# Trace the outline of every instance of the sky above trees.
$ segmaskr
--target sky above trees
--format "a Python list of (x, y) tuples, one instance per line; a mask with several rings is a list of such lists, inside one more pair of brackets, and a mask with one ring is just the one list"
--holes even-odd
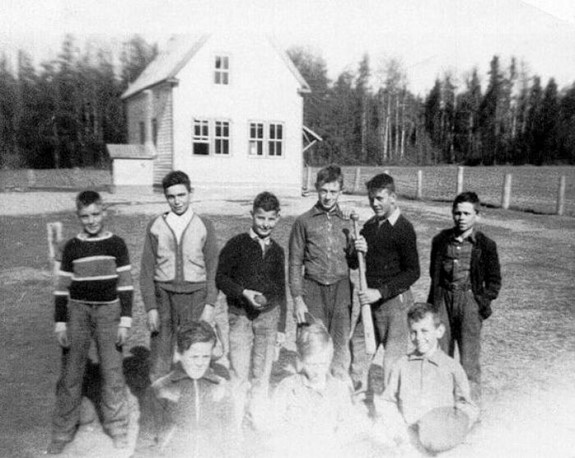
[(22, 48), (27, 50), (39, 61), (57, 56), (64, 33), (71, 33), (79, 37), (96, 34), (117, 38), (118, 45), (126, 35), (137, 33), (161, 46), (171, 34), (234, 29), (257, 31), (272, 35), (286, 48), (296, 45), (306, 45), (324, 57), (328, 67), (328, 74), (333, 80), (345, 69), (356, 71), (358, 63), (364, 53), (369, 53), (374, 69), (391, 58), (399, 59), (406, 70), (410, 91), (424, 93), (431, 89), (436, 77), (442, 77), (447, 72), (463, 82), (471, 68), (478, 66), (480, 78), (487, 82), (487, 63), (495, 53), (505, 62), (513, 56), (528, 63), (532, 73), (537, 73), (545, 80), (554, 76), (560, 88), (575, 81), (575, 54), (571, 51), (575, 39), (575, 3), (571, 0), (476, 0), (463, 2), (459, 0), (221, 0), (217, 2), (207, 0), (124, 0), (120, 2), (109, 0), (49, 0), (41, 2), (29, 0), (5, 0), (0, 6), (3, 27), (0, 31), (0, 50), (9, 53)]

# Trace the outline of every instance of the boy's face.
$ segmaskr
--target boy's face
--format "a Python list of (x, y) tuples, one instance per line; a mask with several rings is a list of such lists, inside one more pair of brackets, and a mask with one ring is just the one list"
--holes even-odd
[(97, 236), (102, 230), (105, 217), (105, 212), (101, 204), (94, 203), (81, 208), (77, 213), (84, 232), (91, 236)]
[(186, 186), (182, 184), (178, 184), (170, 187), (165, 190), (165, 196), (171, 209), (175, 214), (180, 215), (184, 214), (188, 209), (190, 204), (191, 194), (188, 190)]
[(435, 325), (432, 314), (428, 313), (421, 320), (409, 323), (411, 341), (414, 346), (417, 353), (422, 356), (429, 356), (435, 351), (438, 345), (438, 341), (443, 335), (445, 331), (443, 324)]
[(193, 379), (200, 379), (206, 372), (210, 364), (212, 352), (214, 346), (213, 342), (198, 342), (191, 345), (189, 349), (178, 355), (183, 368), (188, 376)]
[(326, 349), (313, 355), (309, 355), (302, 359), (303, 372), (311, 384), (320, 384), (324, 381), (328, 374), (330, 369), (332, 358), (332, 352), (328, 349)]
[(478, 213), (473, 203), (467, 202), (461, 202), (456, 205), (452, 212), (454, 223), (456, 228), (459, 233), (465, 233), (473, 228), (478, 218)]
[(255, 233), (260, 237), (264, 238), (270, 236), (280, 217), (279, 212), (274, 210), (266, 211), (261, 208), (257, 208), (251, 212), (252, 220), (252, 228)]
[(396, 194), (393, 192), (390, 193), (387, 189), (380, 189), (369, 193), (369, 199), (370, 205), (374, 213), (379, 217), (389, 217), (396, 207)]
[(338, 181), (334, 181), (321, 184), (317, 187), (318, 197), (321, 206), (326, 210), (331, 210), (337, 203), (342, 191), (341, 185)]

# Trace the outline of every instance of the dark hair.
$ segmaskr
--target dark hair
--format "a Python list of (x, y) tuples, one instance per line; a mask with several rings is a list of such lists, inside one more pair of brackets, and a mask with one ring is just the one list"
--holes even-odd
[(442, 322), (442, 321), (434, 306), (431, 304), (423, 302), (417, 302), (408, 310), (407, 315), (407, 319), (409, 324), (421, 321), (423, 319), (430, 314), (436, 327), (438, 327)]
[(184, 325), (178, 330), (176, 339), (177, 343), (177, 349), (180, 354), (186, 352), (194, 343), (205, 343), (210, 342), (215, 345), (217, 338), (214, 330), (211, 325), (204, 321), (195, 321)]
[(331, 165), (327, 166), (318, 171), (315, 185), (317, 190), (318, 188), (327, 183), (336, 182), (340, 184), (341, 189), (343, 189), (344, 181), (344, 177), (341, 168), (337, 165)]
[(260, 208), (265, 211), (273, 211), (280, 212), (280, 203), (277, 197), (272, 193), (265, 191), (257, 195), (254, 200), (253, 205), (253, 210)]
[(389, 174), (384, 173), (373, 176), (366, 184), (368, 195), (379, 191), (385, 189), (390, 193), (395, 193), (395, 186), (393, 178)]
[(162, 186), (165, 192), (171, 186), (183, 184), (190, 193), (191, 190), (191, 183), (188, 175), (181, 171), (172, 171), (165, 176), (162, 181)]
[(480, 200), (478, 196), (475, 192), (470, 191), (466, 191), (461, 193), (455, 197), (452, 206), (452, 212), (459, 203), (469, 203), (473, 204), (476, 212), (479, 212), (480, 204), (481, 206)]
[(79, 193), (76, 198), (76, 207), (79, 212), (81, 209), (94, 204), (102, 205), (103, 203), (101, 196), (98, 192), (90, 190), (86, 190)]

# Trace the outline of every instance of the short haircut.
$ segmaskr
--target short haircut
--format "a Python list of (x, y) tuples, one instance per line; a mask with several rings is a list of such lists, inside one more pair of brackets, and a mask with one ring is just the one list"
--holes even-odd
[(211, 325), (204, 321), (193, 321), (183, 326), (178, 330), (176, 339), (177, 345), (177, 351), (181, 354), (188, 350), (194, 343), (211, 343), (215, 345), (217, 338), (214, 330)]
[(383, 173), (374, 176), (370, 180), (366, 182), (366, 187), (369, 194), (373, 194), (381, 190), (386, 190), (390, 193), (396, 193), (395, 184), (393, 178), (389, 174)]
[(461, 203), (472, 203), (477, 213), (479, 211), (481, 203), (478, 195), (474, 192), (470, 191), (466, 191), (461, 193), (455, 197), (452, 207), (452, 211), (455, 210), (456, 206)]
[(423, 302), (417, 302), (407, 311), (407, 317), (408, 325), (423, 320), (427, 315), (431, 316), (436, 327), (438, 327), (442, 322), (442, 321), (434, 306), (431, 304)]
[(253, 211), (259, 208), (265, 211), (273, 211), (280, 212), (280, 203), (278, 199), (274, 194), (270, 192), (264, 191), (256, 196), (253, 203)]
[(310, 324), (302, 326), (296, 339), (296, 345), (298, 353), (301, 359), (304, 359), (308, 356), (325, 351), (329, 351), (332, 356), (334, 350), (332, 338), (325, 327), (321, 322), (314, 322)]
[(344, 185), (344, 177), (341, 168), (337, 165), (332, 164), (321, 169), (317, 174), (316, 182), (315, 185), (317, 190), (323, 185), (327, 183), (336, 182), (340, 183), (340, 188), (343, 189)]
[(169, 187), (176, 185), (180, 185), (181, 184), (185, 186), (188, 191), (191, 191), (191, 183), (189, 177), (185, 172), (181, 171), (172, 171), (165, 176), (162, 181), (162, 186), (165, 192)]
[(78, 212), (83, 208), (87, 207), (93, 204), (103, 205), (103, 201), (100, 194), (98, 192), (90, 190), (86, 190), (79, 193), (76, 198), (76, 207)]

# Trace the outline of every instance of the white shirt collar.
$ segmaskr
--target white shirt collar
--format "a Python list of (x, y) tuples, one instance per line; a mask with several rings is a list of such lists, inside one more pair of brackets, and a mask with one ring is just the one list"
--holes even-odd
[(264, 238), (259, 237), (253, 229), (254, 228), (250, 228), (248, 232), (250, 236), (252, 239), (257, 241), (261, 244), (265, 245), (269, 245), (271, 241), (271, 237), (269, 236), (268, 236)]

